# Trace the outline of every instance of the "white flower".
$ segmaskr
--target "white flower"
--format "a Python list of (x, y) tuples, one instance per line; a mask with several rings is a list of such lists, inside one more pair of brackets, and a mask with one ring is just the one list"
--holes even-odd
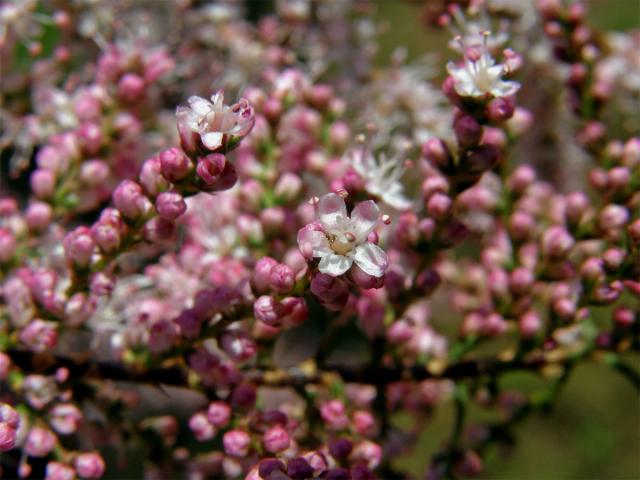
[(334, 193), (329, 193), (320, 199), (317, 209), (320, 225), (309, 225), (298, 232), (298, 242), (301, 252), (308, 258), (321, 258), (318, 268), (320, 272), (336, 277), (348, 271), (354, 263), (367, 274), (376, 277), (380, 277), (384, 275), (388, 265), (387, 255), (380, 247), (368, 241), (368, 236), (373, 230), (378, 220), (379, 210), (376, 204), (371, 200), (359, 203), (351, 213), (351, 217), (347, 216), (346, 206), (343, 198)]
[(397, 210), (407, 210), (412, 206), (412, 202), (404, 196), (403, 185), (399, 180), (405, 172), (405, 168), (399, 155), (389, 158), (382, 154), (377, 159), (367, 146), (363, 146), (360, 148), (355, 148), (345, 153), (345, 157), (359, 175), (365, 180), (365, 190), (372, 195), (381, 199), (384, 203)]
[(483, 97), (488, 94), (494, 97), (505, 97), (513, 94), (521, 87), (517, 82), (501, 80), (506, 71), (502, 64), (496, 64), (490, 53), (487, 44), (488, 32), (484, 32), (484, 42), (480, 45), (475, 45), (465, 50), (465, 57), (462, 65), (458, 65), (453, 62), (448, 63), (447, 70), (453, 79), (456, 92), (462, 97)]
[(211, 102), (198, 96), (193, 96), (188, 99), (189, 107), (180, 106), (176, 109), (178, 122), (183, 122), (192, 131), (199, 134), (203, 144), (208, 150), (217, 151), (226, 145), (230, 137), (243, 137), (249, 133), (255, 122), (255, 115), (252, 107), (246, 99), (242, 99), (237, 103), (231, 106), (224, 105), (224, 93), (219, 91), (211, 97)]

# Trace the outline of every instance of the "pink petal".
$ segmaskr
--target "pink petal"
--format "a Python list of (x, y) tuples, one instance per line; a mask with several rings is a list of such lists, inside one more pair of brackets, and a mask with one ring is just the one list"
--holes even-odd
[(388, 266), (388, 259), (386, 253), (378, 246), (372, 243), (365, 243), (354, 248), (353, 258), (357, 265), (366, 273), (375, 277), (381, 277), (385, 272)]
[(320, 221), (329, 233), (342, 233), (343, 226), (347, 217), (345, 202), (342, 197), (334, 193), (330, 193), (323, 196), (320, 200), (318, 206), (318, 215)]
[(377, 222), (379, 214), (379, 209), (375, 202), (370, 200), (368, 201), (362, 202), (355, 206), (351, 214), (351, 223), (354, 235), (358, 241), (365, 241), (368, 235), (374, 228)]
[(336, 277), (341, 275), (347, 271), (351, 266), (353, 262), (351, 258), (340, 255), (333, 254), (322, 257), (317, 269), (322, 273), (330, 275)]
[(303, 228), (298, 233), (297, 239), (300, 250), (304, 256), (308, 258), (313, 257), (323, 257), (333, 253), (332, 249), (331, 249), (326, 235), (322, 232), (305, 228)]

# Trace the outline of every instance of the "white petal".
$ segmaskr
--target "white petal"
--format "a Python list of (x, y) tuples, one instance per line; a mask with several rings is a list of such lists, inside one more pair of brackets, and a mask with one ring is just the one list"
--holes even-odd
[(320, 200), (318, 206), (318, 216), (320, 221), (328, 232), (334, 234), (341, 234), (347, 218), (346, 207), (345, 203), (342, 197), (334, 193), (330, 193), (323, 196)]
[(341, 275), (347, 271), (351, 266), (353, 262), (353, 259), (340, 255), (335, 254), (331, 254), (323, 257), (322, 258), (319, 263), (318, 268), (320, 272), (336, 277)]
[(332, 254), (333, 252), (326, 236), (323, 232), (303, 228), (298, 233), (297, 239), (300, 250), (305, 257), (323, 257)]
[(382, 200), (388, 205), (397, 210), (401, 211), (406, 210), (412, 207), (412, 203), (409, 199), (404, 196), (402, 186), (398, 183), (394, 183), (389, 187), (387, 191), (383, 192), (382, 196)]
[(212, 107), (211, 103), (205, 99), (197, 96), (192, 96), (187, 100), (194, 112), (200, 116), (204, 116), (209, 113)]
[(490, 93), (496, 97), (504, 97), (512, 95), (518, 91), (520, 87), (520, 83), (513, 81), (503, 81), (493, 88)]
[(378, 246), (372, 243), (366, 243), (356, 247), (353, 252), (353, 258), (357, 265), (366, 273), (375, 277), (380, 277), (384, 275), (388, 265), (388, 259), (386, 253)]
[(356, 237), (356, 241), (366, 241), (366, 237), (374, 228), (377, 222), (379, 214), (379, 207), (371, 200), (362, 202), (355, 206), (351, 214), (351, 224), (353, 232)]
[(202, 142), (208, 149), (213, 150), (217, 149), (222, 143), (223, 134), (220, 132), (209, 132), (201, 136)]

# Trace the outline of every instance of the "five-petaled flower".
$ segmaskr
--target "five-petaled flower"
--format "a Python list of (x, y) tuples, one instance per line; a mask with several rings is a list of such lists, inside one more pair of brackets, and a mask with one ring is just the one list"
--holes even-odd
[(211, 152), (227, 151), (233, 148), (239, 140), (250, 132), (255, 122), (255, 114), (253, 108), (249, 102), (243, 98), (231, 106), (224, 105), (224, 93), (220, 90), (211, 97), (211, 102), (204, 98), (192, 95), (188, 100), (189, 106), (179, 106), (176, 113), (178, 122), (183, 124), (190, 130), (198, 134), (204, 147)]
[(383, 153), (376, 157), (367, 144), (350, 150), (344, 155), (348, 162), (364, 180), (366, 191), (394, 209), (401, 211), (411, 208), (412, 203), (404, 194), (404, 188), (400, 180), (406, 169), (404, 163), (399, 154), (388, 159)]
[(317, 268), (320, 272), (336, 277), (341, 275), (348, 271), (354, 263), (367, 274), (376, 277), (382, 277), (387, 269), (388, 261), (386, 253), (378, 246), (367, 239), (375, 227), (379, 216), (379, 207), (371, 200), (357, 204), (349, 217), (342, 197), (334, 193), (330, 193), (323, 196), (319, 201), (317, 208), (319, 223), (313, 223), (306, 226), (298, 232), (298, 245), (303, 255), (308, 258), (321, 258)]
[(487, 43), (489, 32), (483, 32), (483, 44), (475, 45), (463, 49), (465, 59), (460, 65), (450, 61), (447, 65), (447, 71), (454, 80), (454, 87), (457, 94), (463, 97), (484, 97), (489, 95), (495, 97), (505, 97), (515, 94), (520, 87), (519, 83), (512, 81), (506, 81), (501, 78), (508, 70), (501, 64), (497, 64), (491, 55)]

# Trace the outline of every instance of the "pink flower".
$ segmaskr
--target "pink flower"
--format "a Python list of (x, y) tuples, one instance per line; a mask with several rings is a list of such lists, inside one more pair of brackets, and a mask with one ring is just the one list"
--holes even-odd
[(46, 467), (46, 471), (45, 480), (72, 480), (76, 478), (75, 471), (72, 467), (59, 462), (52, 461), (48, 463)]
[(39, 427), (34, 427), (29, 432), (24, 449), (27, 454), (34, 457), (44, 457), (50, 453), (56, 445), (57, 439), (56, 435), (47, 429)]
[(343, 198), (333, 192), (321, 197), (317, 209), (321, 226), (309, 225), (298, 232), (298, 246), (305, 257), (321, 258), (318, 268), (320, 272), (336, 277), (341, 275), (350, 269), (354, 262), (366, 273), (375, 277), (382, 277), (388, 266), (387, 254), (378, 246), (368, 241), (368, 236), (373, 230), (378, 220), (379, 210), (376, 204), (371, 200), (359, 203), (351, 213), (351, 217), (347, 216), (346, 206)]
[(100, 478), (103, 474), (105, 470), (105, 464), (100, 454), (92, 452), (82, 453), (76, 457), (74, 464), (77, 471), (78, 475), (84, 478)]
[(193, 96), (188, 99), (189, 107), (180, 106), (177, 110), (178, 123), (185, 125), (190, 130), (198, 134), (205, 148), (212, 152), (230, 150), (234, 145), (229, 145), (229, 141), (236, 142), (249, 133), (255, 122), (255, 115), (252, 107), (246, 99), (242, 99), (237, 103), (231, 106), (224, 105), (224, 93), (219, 91), (211, 97), (211, 102), (198, 96)]
[(232, 430), (225, 433), (223, 437), (223, 443), (225, 452), (229, 455), (235, 457), (242, 457), (246, 456), (249, 450), (251, 440), (249, 434), (241, 430)]
[(58, 404), (52, 408), (50, 422), (52, 427), (59, 433), (64, 435), (73, 433), (76, 431), (82, 420), (82, 414), (76, 406), (72, 404)]

